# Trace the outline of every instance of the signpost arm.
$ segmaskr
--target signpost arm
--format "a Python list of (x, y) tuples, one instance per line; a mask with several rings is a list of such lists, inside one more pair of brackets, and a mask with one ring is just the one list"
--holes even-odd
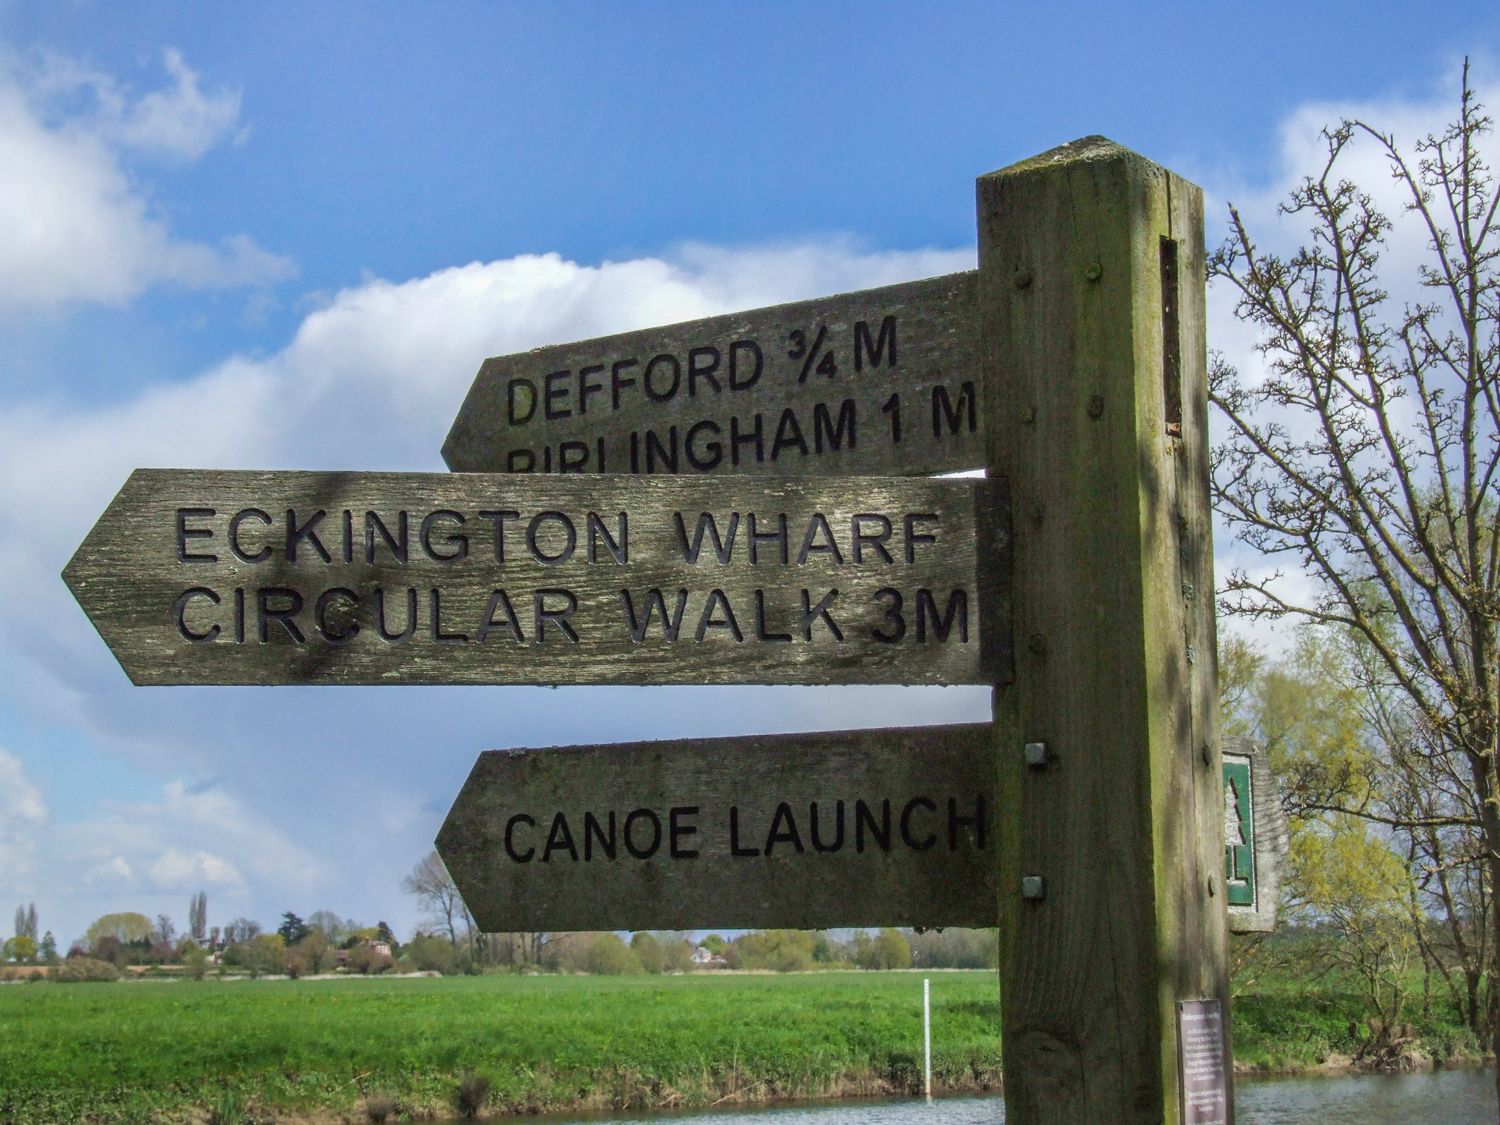
[(1208, 473), (1202, 200), (1199, 188), (1103, 138), (1088, 138), (981, 178), (977, 183), (982, 340), (991, 476), (1008, 478), (1014, 525), (1015, 678), (995, 688), (1003, 1034), (1008, 1120), (1020, 1125), (1090, 1121), (1169, 1122), (1228, 1119), (1180, 1105), (1177, 1001), (1198, 998), (1228, 1003)]

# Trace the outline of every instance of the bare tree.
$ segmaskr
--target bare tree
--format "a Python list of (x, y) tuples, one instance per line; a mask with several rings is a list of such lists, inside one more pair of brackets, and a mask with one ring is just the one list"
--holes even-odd
[(466, 941), (472, 942), (474, 927), (472, 918), (438, 853), (434, 850), (428, 853), (403, 880), (402, 887), (405, 892), (416, 896), (428, 917), (442, 926), (456, 951), (459, 940), (458, 923), (464, 924)]
[(37, 938), (38, 923), (36, 907), (34, 902), (26, 906), (18, 906), (15, 911), (13, 932), (15, 936), (29, 938), (34, 942)]
[[(1307, 224), (1307, 244), (1289, 257), (1263, 253), (1233, 207), (1230, 238), (1209, 262), (1210, 277), (1236, 291), (1239, 316), (1259, 329), (1264, 371), (1246, 379), (1219, 358), (1211, 370), (1211, 399), (1229, 426), (1214, 456), (1214, 504), (1238, 538), (1279, 564), (1294, 566), (1302, 582), (1243, 571), (1230, 573), (1220, 604), (1226, 611), (1256, 618), (1297, 617), (1342, 631), (1357, 645), (1368, 690), (1399, 703), (1410, 753), (1424, 756), (1432, 778), (1457, 782), (1455, 798), (1411, 802), (1397, 815), (1334, 785), (1321, 801), (1406, 831), (1448, 833), (1444, 848), (1462, 850), (1465, 832), (1477, 842), (1485, 870), (1491, 933), (1500, 919), (1500, 776), (1497, 772), (1497, 624), (1500, 620), (1500, 538), (1496, 525), (1500, 438), (1500, 242), (1495, 184), (1482, 152), (1492, 125), (1473, 95), (1465, 65), (1457, 120), (1405, 153), (1394, 137), (1358, 120), (1327, 129), (1324, 165), (1295, 189), (1281, 211)], [(1406, 218), (1420, 229), (1427, 250), (1410, 278), (1382, 258), (1394, 223), (1366, 191), (1341, 174), (1356, 149), (1372, 144), (1387, 163)], [(1385, 286), (1411, 284), (1413, 297), (1393, 301)], [(1496, 942), (1486, 941), (1490, 977), (1500, 971)], [(1492, 993), (1487, 1024), (1500, 1047)]]
[(189, 915), (189, 935), (201, 945), (207, 938), (207, 932), (206, 893), (200, 890), (190, 898)]

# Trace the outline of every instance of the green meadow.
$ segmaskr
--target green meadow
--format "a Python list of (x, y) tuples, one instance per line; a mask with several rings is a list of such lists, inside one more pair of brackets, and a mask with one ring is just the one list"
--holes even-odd
[[(297, 981), (190, 981), (63, 985), (44, 983), (0, 986), (0, 1122), (101, 1120), (319, 1118), (367, 1114), (369, 1105), (394, 1102), (407, 1114), (450, 1113), (460, 1076), (471, 1071), (491, 1080), (488, 1114), (568, 1108), (630, 1108), (917, 1091), (922, 1078), (921, 974), (850, 972), (817, 974), (650, 977), (515, 976)], [(994, 973), (932, 972), (934, 1083), (947, 1088), (992, 1089), (1000, 1076), (998, 995)]]
[[(675, 1108), (792, 1099), (917, 1093), (921, 1089), (921, 978), (932, 980), (935, 1087), (948, 1091), (996, 1089), (1000, 1080), (999, 1002), (994, 972), (862, 972), (611, 977), (554, 975), (320, 980), (139, 981), (108, 984), (19, 984), (0, 987), (0, 1123), (149, 1120), (229, 1122), (375, 1120), (382, 1114), (454, 1116), (454, 1094), (467, 1073), (489, 1082), (485, 1115), (561, 1110)], [(1367, 1035), (1362, 997), (1346, 983), (1277, 975), (1234, 1000), (1233, 1036), (1238, 1065), (1264, 1071), (1294, 1071), (1349, 1064)], [(1423, 1058), (1439, 1061), (1480, 1059), (1485, 1050), (1435, 994), (1431, 1015), (1409, 1029)]]

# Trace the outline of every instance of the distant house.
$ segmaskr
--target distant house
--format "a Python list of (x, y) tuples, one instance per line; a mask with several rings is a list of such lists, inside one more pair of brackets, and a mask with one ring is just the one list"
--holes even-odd
[(693, 949), (691, 955), (691, 961), (694, 966), (700, 968), (723, 968), (728, 966), (725, 959), (711, 950), (701, 945)]
[(377, 939), (363, 939), (348, 949), (339, 949), (334, 951), (334, 960), (336, 965), (342, 967), (348, 965), (354, 950), (367, 950), (376, 957), (392, 958), (392, 949), (389, 942)]

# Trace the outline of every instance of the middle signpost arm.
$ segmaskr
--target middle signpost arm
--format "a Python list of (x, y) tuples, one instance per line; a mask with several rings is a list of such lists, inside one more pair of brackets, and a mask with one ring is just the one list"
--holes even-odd
[[(1008, 479), (1013, 516), (1015, 679), (994, 692), (999, 766), (1001, 990), (1007, 1119), (1017, 1125), (1181, 1121), (1177, 1001), (1217, 999), (1227, 1028), (1228, 1004), (1207, 451), (1202, 200), (1200, 189), (1103, 138), (1089, 138), (984, 177), (978, 181), (980, 294), (991, 476)], [(1227, 1076), (1227, 1041), (1217, 1056)]]

